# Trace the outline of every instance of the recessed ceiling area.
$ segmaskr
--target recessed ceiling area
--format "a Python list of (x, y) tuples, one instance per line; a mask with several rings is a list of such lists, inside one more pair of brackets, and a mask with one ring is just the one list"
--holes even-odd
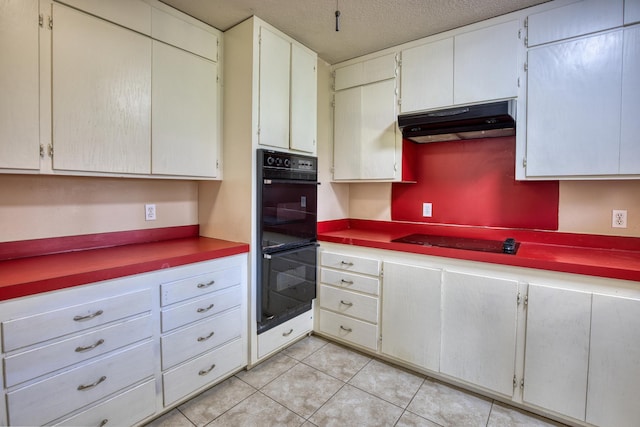
[[(326, 62), (333, 64), (407, 42), (546, 2), (548, 0), (160, 0), (165, 3), (222, 31), (226, 30), (254, 15), (262, 19), (316, 52)], [(335, 9), (340, 9), (340, 31), (335, 31)]]

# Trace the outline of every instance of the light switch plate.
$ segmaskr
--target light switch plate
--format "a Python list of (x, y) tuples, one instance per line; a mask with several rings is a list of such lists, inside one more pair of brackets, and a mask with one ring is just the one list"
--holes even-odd
[(422, 208), (422, 213), (423, 217), (432, 217), (432, 203), (430, 203), (424, 202)]

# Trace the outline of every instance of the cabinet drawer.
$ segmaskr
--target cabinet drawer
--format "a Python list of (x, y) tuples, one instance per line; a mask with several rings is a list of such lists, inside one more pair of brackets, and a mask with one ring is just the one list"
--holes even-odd
[(377, 351), (378, 331), (377, 325), (375, 325), (324, 310), (320, 310), (319, 328), (321, 332), (331, 335), (337, 338)]
[(379, 276), (380, 270), (380, 260), (353, 256), (323, 251), (321, 257), (321, 265), (324, 266), (342, 270), (375, 276)]
[(210, 350), (223, 343), (240, 336), (242, 319), (240, 309), (236, 309), (226, 313), (216, 316), (162, 337), (161, 339), (162, 357), (162, 368), (167, 369), (192, 357)]
[(309, 332), (313, 329), (313, 311), (311, 310), (258, 335), (258, 358), (263, 357), (283, 346), (294, 341), (298, 338)]
[(161, 304), (164, 306), (206, 294), (235, 285), (239, 285), (241, 280), (241, 274), (240, 267), (238, 266), (212, 272), (168, 283), (161, 284)]
[(5, 364), (6, 386), (9, 387), (39, 376), (106, 353), (152, 336), (152, 322), (150, 314), (145, 316), (132, 319), (88, 333), (4, 358)]
[(242, 354), (242, 345), (241, 340), (235, 340), (211, 352), (205, 354), (191, 361), (177, 367), (163, 374), (164, 400), (165, 407), (169, 405), (192, 392), (206, 385), (211, 383), (234, 370), (242, 366), (244, 358)]
[(321, 282), (326, 284), (351, 290), (368, 293), (374, 295), (379, 295), (379, 279), (370, 277), (363, 276), (342, 271), (338, 271), (324, 268), (321, 268)]
[(111, 356), (76, 368), (9, 393), (7, 395), (9, 419), (11, 425), (43, 425), (68, 413), (96, 401), (147, 377), (153, 376), (154, 371), (152, 342), (149, 341)]
[(329, 286), (320, 285), (320, 307), (326, 309), (357, 318), (363, 320), (374, 323), (378, 323), (378, 298), (359, 294), (339, 289), (333, 288)]
[(155, 381), (151, 380), (139, 385), (76, 415), (53, 425), (58, 426), (99, 426), (103, 425), (124, 426), (131, 426), (152, 415), (156, 412), (156, 402)]
[(78, 332), (150, 310), (151, 304), (151, 290), (147, 289), (140, 291), (85, 303), (22, 318), (2, 322), (3, 334), (3, 347), (5, 352), (61, 336)]
[(241, 304), (241, 293), (239, 285), (230, 289), (208, 295), (204, 297), (173, 307), (163, 310), (161, 314), (162, 324), (162, 332), (166, 332), (176, 328), (211, 316)]

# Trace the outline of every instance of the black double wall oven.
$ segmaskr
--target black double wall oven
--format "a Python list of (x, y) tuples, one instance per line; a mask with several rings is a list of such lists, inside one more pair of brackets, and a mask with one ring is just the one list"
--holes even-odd
[(313, 157), (261, 149), (257, 151), (257, 207), (257, 244), (260, 249), (257, 265), (257, 332), (262, 333), (294, 317), (311, 309), (312, 300), (316, 297), (317, 229), (317, 159)]

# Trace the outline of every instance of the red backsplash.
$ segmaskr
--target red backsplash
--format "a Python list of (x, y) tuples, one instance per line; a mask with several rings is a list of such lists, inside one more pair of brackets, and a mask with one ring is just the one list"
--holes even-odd
[[(392, 183), (392, 195), (391, 214), (392, 220), (435, 223), (532, 229), (558, 230), (559, 181), (516, 181), (514, 177), (515, 153), (515, 137), (440, 142), (416, 145), (412, 153), (416, 183)], [(431, 202), (433, 206), (433, 217), (422, 217), (422, 202)]]

